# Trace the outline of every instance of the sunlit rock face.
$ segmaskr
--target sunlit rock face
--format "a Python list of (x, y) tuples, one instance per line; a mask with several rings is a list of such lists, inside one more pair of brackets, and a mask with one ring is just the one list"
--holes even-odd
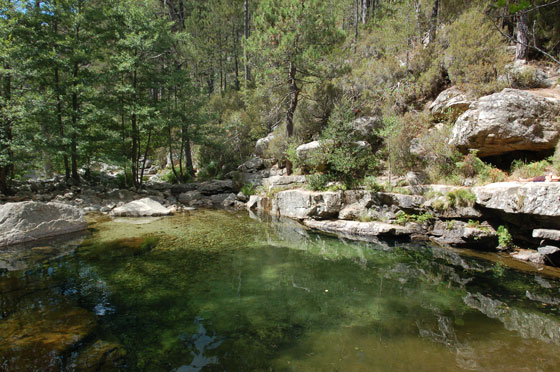
[(83, 211), (75, 207), (55, 202), (47, 203), (28, 201), (29, 202), (11, 203), (4, 204), (0, 208), (0, 246), (4, 246), (12, 244), (27, 242), (49, 237), (85, 230), (87, 227)]
[(554, 98), (538, 96), (527, 91), (512, 89), (505, 89), (501, 92), (483, 97), (471, 105), (469, 109), (462, 115), (456, 121), (450, 143), (465, 152), (473, 149), (478, 150), (478, 157), (493, 156), (521, 150), (537, 151), (553, 149), (556, 145), (560, 136), (558, 118), (560, 111), (560, 100)]

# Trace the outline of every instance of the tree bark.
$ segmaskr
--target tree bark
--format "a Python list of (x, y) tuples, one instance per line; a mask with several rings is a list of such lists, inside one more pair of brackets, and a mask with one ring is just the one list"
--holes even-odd
[[(287, 112), (286, 119), (286, 136), (288, 140), (293, 134), (294, 125), (293, 124), (294, 114), (297, 108), (300, 91), (299, 87), (297, 86), (297, 82), (296, 77), (297, 71), (296, 67), (293, 62), (290, 62), (289, 69), (289, 73), (290, 99), (290, 104)], [(288, 175), (292, 174), (292, 166), (291, 162), (287, 159), (286, 166)]]
[(247, 45), (247, 41), (249, 37), (250, 32), (249, 27), (249, 0), (244, 0), (244, 58), (245, 88), (247, 88), (247, 83), (251, 80), (250, 73), (250, 69), (248, 61)]
[(515, 60), (526, 60), (528, 55), (528, 49), (527, 45), (529, 44), (529, 32), (527, 12), (523, 11), (519, 11), (516, 16), (517, 26), (517, 36), (516, 51)]
[[(138, 189), (139, 184), (138, 181), (138, 169), (139, 135), (137, 121), (137, 116), (134, 110), (131, 117), (132, 144), (131, 159), (131, 167), (132, 179), (134, 187)], [(138, 71), (134, 70), (133, 75), (133, 103), (136, 103), (137, 75), (137, 72)]]
[(438, 24), (439, 2), (439, 0), (434, 0), (432, 11), (430, 18), (429, 32), (428, 37), (428, 44), (434, 41), (436, 36)]
[(358, 32), (359, 26), (358, 28), (359, 22), (359, 0), (355, 0), (354, 3), (354, 53), (356, 53), (357, 49)]
[(79, 67), (77, 61), (74, 65), (74, 69), (73, 73), (74, 83), (73, 81), (74, 90), (72, 94), (72, 124), (73, 126), (71, 140), (71, 163), (72, 177), (76, 183), (80, 183), (80, 177), (78, 171), (78, 165), (77, 142), (77, 127), (79, 104), (78, 99), (78, 95), (76, 91), (77, 87), (77, 80), (79, 71)]

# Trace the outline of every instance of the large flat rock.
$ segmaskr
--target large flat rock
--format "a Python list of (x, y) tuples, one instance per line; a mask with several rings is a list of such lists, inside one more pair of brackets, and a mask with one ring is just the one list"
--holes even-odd
[(478, 156), (482, 157), (498, 155), (514, 151), (524, 150), (535, 151), (553, 149), (558, 141), (560, 134), (558, 118), (560, 114), (560, 100), (553, 98), (540, 96), (527, 91), (512, 89), (505, 89), (501, 92), (483, 97), (471, 105), (469, 109), (457, 119), (453, 131), (451, 143), (464, 152), (474, 149), (478, 150)]
[(475, 194), (477, 198), (476, 203), (486, 208), (498, 210), (507, 213), (517, 214), (521, 213), (541, 216), (556, 217), (560, 216), (560, 183), (554, 182), (534, 182), (528, 183), (508, 182), (496, 183), (471, 189)]
[(55, 202), (47, 203), (28, 201), (27, 202), (9, 203), (0, 206), (0, 246), (22, 243), (55, 236), (70, 233), (81, 231), (87, 229), (87, 224), (82, 210), (73, 206)]

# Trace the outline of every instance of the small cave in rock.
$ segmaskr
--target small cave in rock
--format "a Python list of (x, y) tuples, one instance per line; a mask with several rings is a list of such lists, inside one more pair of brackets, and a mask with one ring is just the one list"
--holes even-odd
[(517, 160), (525, 163), (529, 163), (544, 160), (548, 158), (554, 154), (554, 148), (545, 150), (537, 151), (529, 151), (523, 150), (510, 152), (505, 154), (490, 156), (482, 158), (483, 161), (503, 171), (510, 172), (511, 170), (512, 163)]

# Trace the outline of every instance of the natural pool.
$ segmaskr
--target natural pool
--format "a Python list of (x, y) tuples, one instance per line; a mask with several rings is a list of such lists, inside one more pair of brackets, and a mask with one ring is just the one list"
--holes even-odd
[(18, 250), (17, 255), (0, 250), (0, 371), (446, 371), (557, 371), (560, 364), (560, 281), (552, 277), (513, 270), (501, 265), (422, 244), (352, 242), (307, 231), (294, 221), (251, 218), (246, 212), (196, 211), (183, 215), (152, 220), (118, 220), (93, 223), (91, 233), (77, 241), (54, 241)]

